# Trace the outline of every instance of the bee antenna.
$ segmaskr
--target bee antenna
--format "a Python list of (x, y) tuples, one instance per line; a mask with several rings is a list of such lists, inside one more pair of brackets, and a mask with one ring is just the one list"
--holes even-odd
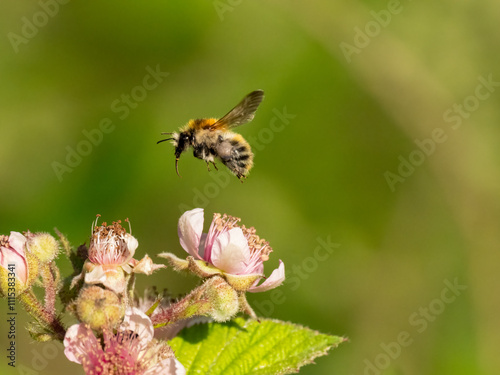
[(179, 158), (176, 158), (175, 165), (176, 173), (177, 173), (180, 178), (182, 176), (179, 174), (178, 165)]
[(157, 142), (157, 144), (158, 144), (165, 141), (174, 140), (174, 138), (166, 138), (168, 139), (164, 139)]
[(171, 132), (163, 132), (159, 134), (163, 135), (169, 135), (174, 133)]

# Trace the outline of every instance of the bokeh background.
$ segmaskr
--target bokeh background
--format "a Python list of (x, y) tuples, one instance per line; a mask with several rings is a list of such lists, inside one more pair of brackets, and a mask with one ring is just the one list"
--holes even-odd
[[(4, 2), (0, 5), (0, 142), (0, 232), (62, 230), (75, 246), (88, 240), (92, 221), (98, 213), (107, 221), (129, 218), (139, 243), (138, 256), (165, 251), (185, 255), (178, 242), (176, 224), (182, 211), (203, 206), (208, 220), (214, 212), (228, 212), (256, 228), (274, 247), (268, 273), (283, 259), (290, 280), (276, 296), (270, 292), (249, 296), (256, 309), (262, 315), (303, 324), (322, 332), (347, 336), (350, 341), (300, 371), (304, 374), (500, 374), (500, 308), (499, 245), (500, 82), (498, 17), (500, 5), (497, 1), (311, 1), (307, 2), (226, 0), (179, 2), (170, 1), (86, 3), (44, 1)], [(174, 131), (191, 118), (221, 116), (253, 89), (263, 89), (267, 94), (253, 122), (238, 129), (255, 150), (255, 166), (245, 184), (222, 169), (208, 173), (204, 162), (184, 154), (180, 162), (181, 179), (175, 174), (173, 148), (167, 143), (156, 145), (161, 132)], [(82, 373), (80, 366), (67, 362), (61, 350), (43, 352), (45, 344), (33, 343), (22, 326), (29, 320), (18, 305), (17, 369), (10, 369), (3, 354), (0, 363), (1, 374), (18, 374), (22, 365), (28, 374)], [(174, 296), (190, 290), (197, 281), (165, 269), (153, 277), (138, 277), (139, 288), (152, 284), (169, 289)], [(85, 147), (86, 131), (94, 134), (102, 121), (110, 121), (112, 129), (89, 149)], [(0, 304), (0, 345), (4, 354), (7, 344), (5, 299)], [(149, 68), (163, 72), (155, 89), (141, 89)], [(407, 345), (398, 349), (393, 343), (403, 334)], [(74, 151), (86, 154), (73, 158), (69, 167), (66, 158)], [(326, 241), (333, 244), (329, 253), (318, 247)], [(58, 264), (69, 273), (69, 263), (61, 257)], [(465, 286), (453, 294), (449, 283)], [(427, 154), (421, 153), (418, 143), (427, 145)], [(135, 95), (128, 105), (122, 95)]]

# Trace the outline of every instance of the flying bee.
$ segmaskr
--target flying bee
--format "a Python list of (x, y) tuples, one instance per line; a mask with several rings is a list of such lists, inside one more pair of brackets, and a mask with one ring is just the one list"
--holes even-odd
[(178, 162), (182, 153), (192, 147), (194, 156), (205, 161), (210, 172), (210, 163), (217, 169), (215, 162), (216, 156), (234, 174), (241, 180), (246, 177), (253, 165), (253, 155), (250, 145), (241, 135), (229, 130), (253, 120), (256, 111), (264, 97), (264, 91), (256, 90), (245, 96), (241, 102), (220, 119), (211, 118), (191, 120), (177, 132), (169, 133), (160, 133), (172, 136), (157, 142), (158, 143), (171, 140), (175, 148), (175, 165), (176, 171), (179, 177)]

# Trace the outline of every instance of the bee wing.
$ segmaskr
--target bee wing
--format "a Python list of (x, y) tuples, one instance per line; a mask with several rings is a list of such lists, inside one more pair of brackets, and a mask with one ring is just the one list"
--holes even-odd
[(227, 128), (227, 129), (239, 126), (249, 122), (253, 120), (256, 111), (258, 107), (262, 101), (264, 97), (264, 92), (261, 90), (256, 90), (244, 97), (242, 101), (224, 116), (209, 127), (213, 130), (223, 128)]

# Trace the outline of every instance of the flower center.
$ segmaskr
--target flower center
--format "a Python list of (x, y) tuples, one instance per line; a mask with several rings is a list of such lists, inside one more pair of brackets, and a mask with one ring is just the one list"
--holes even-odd
[(247, 239), (251, 254), (250, 263), (254, 262), (259, 260), (263, 262), (269, 260), (269, 254), (273, 251), (271, 246), (269, 246), (269, 242), (262, 238), (262, 239), (256, 234), (256, 230), (254, 227), (246, 228), (243, 224), (241, 227), (244, 235)]
[(4, 247), (8, 247), (9, 245), (9, 237), (5, 235), (0, 235), (0, 246)]
[(233, 228), (240, 227), (244, 235), (247, 240), (251, 255), (249, 264), (256, 264), (269, 260), (269, 254), (273, 251), (266, 240), (260, 238), (256, 233), (256, 229), (253, 227), (248, 228), (244, 225), (239, 225), (240, 220), (242, 219), (225, 214), (215, 213), (213, 222), (216, 236)]
[(235, 217), (225, 214), (221, 215), (220, 213), (216, 213), (215, 212), (214, 217), (215, 230), (220, 233), (226, 231), (227, 231), (233, 228), (238, 227), (238, 222), (242, 221), (241, 220), (240, 218)]
[(105, 221), (101, 226), (94, 228), (89, 249), (89, 259), (92, 263), (97, 264), (105, 265), (122, 264), (127, 255), (128, 251), (127, 244), (125, 240), (127, 233), (125, 229), (121, 225), (121, 221), (118, 221), (108, 226)]

